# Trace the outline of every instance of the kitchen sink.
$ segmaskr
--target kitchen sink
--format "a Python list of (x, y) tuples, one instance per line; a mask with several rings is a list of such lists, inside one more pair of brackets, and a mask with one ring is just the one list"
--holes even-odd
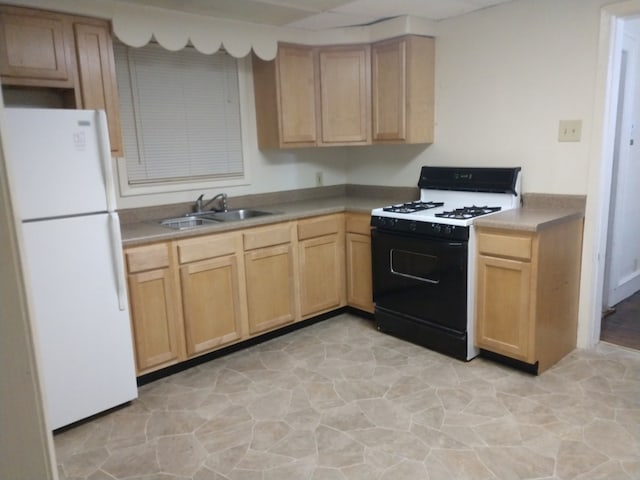
[(244, 220), (257, 217), (265, 216), (274, 214), (271, 212), (249, 209), (235, 209), (233, 210), (229, 210), (222, 212), (214, 212), (210, 215), (203, 218), (209, 218), (214, 220), (223, 222), (228, 221), (235, 221)]
[(186, 216), (164, 219), (159, 222), (162, 226), (164, 226), (178, 230), (181, 230), (205, 226), (217, 223), (217, 221), (213, 219), (204, 217), (204, 216), (189, 215)]
[(203, 227), (221, 222), (240, 221), (263, 216), (271, 215), (275, 212), (271, 212), (249, 209), (234, 209), (221, 212), (209, 211), (189, 213), (181, 217), (176, 217), (164, 219), (159, 222), (162, 226), (178, 230), (182, 230), (200, 227)]

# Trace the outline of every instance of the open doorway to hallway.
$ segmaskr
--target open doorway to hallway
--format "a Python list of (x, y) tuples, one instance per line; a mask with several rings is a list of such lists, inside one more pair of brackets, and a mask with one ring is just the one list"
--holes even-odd
[(619, 51), (613, 53), (611, 60), (615, 62), (619, 77), (617, 99), (617, 111), (614, 128), (614, 145), (612, 163), (612, 176), (603, 295), (603, 315), (600, 339), (640, 350), (640, 272), (640, 178), (640, 140), (638, 136), (640, 125), (640, 17), (623, 18), (619, 25)]

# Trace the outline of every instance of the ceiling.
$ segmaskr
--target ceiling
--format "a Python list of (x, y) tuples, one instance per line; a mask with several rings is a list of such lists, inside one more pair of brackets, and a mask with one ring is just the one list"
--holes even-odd
[(389, 18), (406, 15), (436, 21), (507, 2), (512, 0), (185, 0), (181, 1), (171, 0), (122, 0), (127, 3), (148, 5), (195, 14), (276, 26), (283, 26), (314, 30), (372, 24)]

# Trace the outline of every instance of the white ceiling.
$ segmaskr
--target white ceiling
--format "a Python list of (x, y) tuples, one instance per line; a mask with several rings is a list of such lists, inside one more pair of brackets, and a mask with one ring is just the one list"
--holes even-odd
[(128, 3), (148, 5), (195, 14), (276, 26), (286, 26), (312, 30), (317, 30), (369, 24), (393, 17), (407, 15), (435, 21), (464, 14), (476, 10), (507, 2), (512, 0), (185, 0), (181, 1), (171, 0), (121, 0)]

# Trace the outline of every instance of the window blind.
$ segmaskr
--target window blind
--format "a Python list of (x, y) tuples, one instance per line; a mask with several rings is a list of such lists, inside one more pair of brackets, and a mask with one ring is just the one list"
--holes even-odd
[(242, 177), (244, 172), (242, 148), (237, 60), (222, 51), (208, 56), (187, 47), (179, 52), (172, 52), (153, 44), (140, 48), (132, 48), (117, 43), (114, 48), (118, 86), (120, 95), (121, 119), (128, 180), (131, 185), (227, 177), (234, 178)]

